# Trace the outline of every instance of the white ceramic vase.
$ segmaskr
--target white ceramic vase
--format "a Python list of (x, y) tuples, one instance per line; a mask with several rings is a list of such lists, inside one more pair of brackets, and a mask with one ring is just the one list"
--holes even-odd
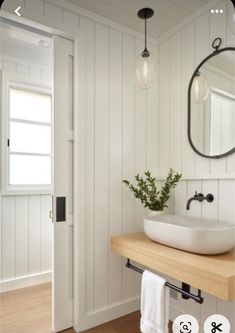
[(147, 214), (148, 217), (151, 217), (163, 214), (165, 212), (162, 210), (157, 211), (148, 209)]

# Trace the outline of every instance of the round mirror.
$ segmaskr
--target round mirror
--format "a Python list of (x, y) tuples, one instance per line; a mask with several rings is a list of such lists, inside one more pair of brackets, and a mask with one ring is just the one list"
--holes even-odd
[(188, 96), (188, 135), (189, 141), (192, 147), (199, 155), (210, 158), (218, 158), (223, 157), (235, 152), (235, 47), (230, 47), (219, 50), (221, 39), (217, 38), (212, 45), (215, 51), (201, 62), (194, 72), (189, 85)]

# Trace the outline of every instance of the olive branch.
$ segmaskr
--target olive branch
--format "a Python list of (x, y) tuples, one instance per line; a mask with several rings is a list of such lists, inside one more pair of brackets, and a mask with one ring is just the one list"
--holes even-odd
[(171, 190), (175, 188), (182, 176), (183, 175), (176, 172), (171, 168), (168, 174), (165, 182), (160, 190), (158, 190), (157, 185), (157, 179), (151, 175), (151, 171), (147, 171), (144, 173), (145, 177), (141, 177), (138, 173), (135, 178), (137, 185), (135, 186), (127, 180), (123, 180), (122, 182), (127, 185), (131, 192), (133, 192), (135, 198), (139, 199), (145, 208), (149, 208), (151, 210), (157, 211), (162, 210), (166, 207), (168, 207), (166, 204), (170, 198), (170, 194)]

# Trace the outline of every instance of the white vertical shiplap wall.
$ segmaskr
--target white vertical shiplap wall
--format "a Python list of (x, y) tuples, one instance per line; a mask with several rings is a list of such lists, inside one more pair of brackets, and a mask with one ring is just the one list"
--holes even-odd
[[(235, 190), (235, 180), (207, 180), (189, 180), (181, 181), (175, 190), (171, 208), (175, 214), (192, 216), (205, 219), (224, 220), (235, 224), (235, 210), (234, 206)], [(231, 332), (235, 332), (235, 324), (234, 320), (235, 316), (235, 302), (225, 302), (207, 294), (203, 293), (205, 300), (204, 304), (200, 306), (193, 301), (188, 301), (182, 300), (179, 295), (177, 301), (172, 300), (171, 305), (171, 318), (173, 321), (175, 317), (183, 313), (189, 313), (195, 316), (199, 321), (201, 325), (201, 332), (203, 332), (203, 323), (208, 316), (215, 313), (220, 313), (225, 315), (230, 320), (231, 326)], [(214, 193), (215, 199), (212, 203), (202, 202), (204, 203), (193, 202), (191, 205), (190, 211), (186, 211), (186, 202), (188, 198), (192, 196), (195, 190), (200, 191), (205, 194), (210, 193)], [(175, 280), (174, 283), (178, 283)]]
[(216, 15), (207, 11), (165, 40), (159, 45), (160, 51), (160, 111), (160, 129), (159, 133), (160, 147), (160, 175), (164, 177), (170, 166), (182, 172), (185, 178), (204, 178), (211, 177), (220, 178), (224, 176), (229, 177), (234, 177), (235, 173), (235, 154), (222, 159), (206, 159), (194, 153), (189, 144), (187, 136), (187, 100), (188, 84), (195, 68), (205, 57), (213, 51), (211, 44), (216, 37), (222, 37), (222, 47), (231, 46), (235, 46), (235, 38), (230, 31), (226, 19), (226, 1), (222, 1), (216, 6), (224, 10), (223, 14)]
[[(147, 92), (135, 86), (135, 56), (140, 53), (144, 44), (135, 37), (80, 16), (80, 28), (85, 34), (86, 45), (85, 64), (87, 70), (85, 76), (86, 95), (84, 116), (85, 132), (85, 159), (86, 163), (85, 186), (85, 211), (86, 239), (84, 252), (86, 264), (84, 268), (85, 300), (80, 298), (80, 318), (79, 329), (84, 329), (134, 310), (138, 308), (139, 282), (139, 277), (126, 269), (123, 260), (109, 250), (110, 237), (114, 235), (141, 230), (144, 210), (139, 203), (135, 203), (131, 196), (121, 183), (124, 178), (132, 179), (135, 173), (142, 172), (148, 167), (154, 168), (155, 172), (158, 172), (157, 166), (158, 162), (157, 154), (158, 150), (152, 151), (152, 142), (157, 143), (158, 138), (156, 128), (158, 119), (157, 106), (158, 87), (157, 86)], [(157, 56), (157, 48), (152, 47), (152, 51)]]
[[(1, 197), (1, 204), (2, 208), (1, 215), (1, 278), (1, 286), (3, 291), (22, 286), (27, 285), (27, 280), (34, 284), (37, 280), (37, 276), (51, 272), (52, 266), (51, 260), (52, 256), (52, 224), (49, 215), (51, 208), (51, 195), (33, 195), (25, 196), (5, 196)], [(38, 281), (44, 281), (39, 279)]]
[[(159, 110), (160, 128), (159, 136), (160, 146), (159, 160), (160, 164), (160, 174), (163, 178), (171, 166), (181, 172), (186, 179), (179, 184), (175, 190), (173, 200), (171, 200), (169, 210), (177, 214), (186, 215), (207, 219), (223, 220), (235, 223), (235, 181), (234, 177), (235, 169), (235, 154), (219, 160), (205, 159), (194, 153), (189, 144), (187, 136), (187, 90), (189, 81), (195, 68), (205, 56), (212, 52), (211, 44), (215, 37), (222, 37), (222, 47), (235, 46), (235, 37), (231, 33), (226, 22), (226, 2), (222, 1), (216, 6), (225, 11), (223, 15), (214, 15), (207, 11), (165, 40), (159, 45), (160, 51), (160, 106)], [(179, 297), (171, 302), (171, 320), (183, 313), (189, 313), (195, 316), (200, 322), (200, 332), (203, 332), (203, 325), (206, 318), (211, 314), (220, 313), (228, 317), (231, 324), (231, 332), (235, 332), (235, 303), (222, 301), (209, 295), (204, 295), (205, 303), (201, 306), (193, 301), (184, 301)], [(186, 200), (193, 195), (196, 190), (205, 194), (213, 193), (215, 197), (214, 203), (192, 203), (190, 211), (186, 212)], [(226, 176), (232, 179), (224, 179)]]
[[(109, 251), (109, 237), (114, 234), (131, 232), (140, 230), (142, 226), (143, 209), (120, 183), (123, 178), (133, 179), (133, 175), (148, 169), (164, 177), (170, 166), (198, 180), (185, 180), (180, 183), (171, 202), (170, 210), (179, 213), (185, 213), (185, 201), (197, 189), (214, 193), (216, 198), (214, 204), (201, 206), (194, 204), (190, 213), (196, 216), (222, 218), (230, 221), (234, 220), (234, 209), (231, 201), (234, 195), (234, 181), (226, 180), (202, 180), (206, 174), (216, 178), (235, 172), (235, 160), (234, 156), (218, 161), (206, 160), (194, 154), (188, 143), (187, 134), (187, 91), (188, 83), (196, 64), (211, 50), (210, 45), (215, 36), (223, 36), (224, 45), (234, 44), (234, 38), (227, 28), (225, 20), (227, 14), (212, 17), (207, 10), (196, 18), (192, 17), (191, 21), (187, 20), (187, 24), (155, 47), (150, 46), (159, 61), (159, 84), (146, 92), (135, 86), (134, 81), (135, 56), (143, 47), (136, 34), (125, 28), (97, 16), (92, 18), (92, 14), (62, 0), (37, 1), (33, 0), (22, 0), (22, 6), (26, 17), (59, 29), (77, 34), (79, 28), (85, 35), (84, 51), (85, 55), (85, 80), (84, 84), (85, 102), (83, 122), (85, 127), (85, 153), (81, 162), (85, 164), (85, 184), (80, 201), (82, 221), (85, 231), (82, 255), (84, 265), (81, 269), (80, 302), (77, 327), (82, 330), (134, 310), (138, 307), (139, 283), (137, 275), (125, 268), (124, 263), (120, 258)], [(202, 307), (191, 301), (172, 300), (171, 316), (186, 311), (193, 314), (202, 322), (210, 312), (223, 311), (232, 321), (233, 315), (233, 305), (215, 299), (208, 294)], [(12, 11), (15, 7), (15, 0), (8, 0), (6, 9)], [(225, 10), (224, 0), (220, 7)]]
[[(164, 176), (171, 166), (187, 175), (200, 179), (182, 181), (177, 189), (169, 207), (170, 211), (186, 215), (185, 205), (187, 198), (197, 190), (214, 193), (215, 199), (214, 204), (193, 205), (189, 215), (201, 217), (234, 221), (235, 213), (232, 203), (235, 197), (235, 180), (204, 180), (202, 175), (217, 178), (234, 173), (233, 162), (234, 156), (226, 158), (226, 162), (205, 160), (195, 155), (188, 143), (187, 134), (187, 89), (189, 80), (197, 63), (210, 52), (210, 42), (217, 36), (212, 27), (224, 24), (218, 18), (210, 17), (208, 10), (156, 47), (151, 46), (159, 61), (159, 85), (146, 93), (133, 85), (134, 65), (134, 58), (142, 46), (141, 42), (131, 36), (100, 25), (86, 18), (80, 17), (80, 29), (86, 32), (87, 42), (87, 100), (86, 127), (87, 168), (86, 179), (86, 227), (86, 303), (80, 327), (85, 328), (122, 314), (120, 304), (125, 312), (136, 308), (135, 296), (139, 294), (140, 287), (138, 276), (124, 267), (124, 261), (108, 251), (108, 239), (114, 234), (131, 232), (141, 230), (143, 211), (138, 202), (134, 202), (130, 194), (120, 184), (120, 179), (126, 178), (132, 179), (134, 174), (149, 169), (158, 174)], [(205, 295), (205, 303), (201, 306), (192, 301), (172, 300), (171, 320), (177, 315), (186, 312), (195, 315), (202, 325), (208, 315), (219, 311), (229, 318), (233, 329), (234, 306), (233, 302), (224, 302), (209, 295)], [(221, 7), (226, 13), (225, 2), (221, 2)], [(230, 33), (226, 29), (226, 37)], [(125, 307), (128, 300), (130, 305)]]
[[(126, 269), (120, 257), (113, 254), (109, 249), (110, 236), (123, 232), (132, 232), (142, 229), (142, 217), (144, 212), (139, 203), (135, 203), (131, 196), (121, 183), (122, 178), (132, 179), (135, 173), (144, 171), (147, 166), (158, 173), (158, 148), (152, 149), (153, 143), (158, 147), (158, 137), (156, 129), (158, 125), (158, 86), (146, 92), (135, 86), (135, 57), (143, 50), (143, 43), (136, 37), (141, 35), (117, 24), (114, 29), (111, 24), (100, 16), (97, 21), (79, 14), (80, 8), (63, 1), (40, 1), (24, 0), (22, 4), (22, 11), (26, 17), (62, 30), (78, 34), (78, 26), (84, 34), (85, 43), (82, 50), (85, 54), (85, 107), (82, 118), (85, 128), (85, 155), (80, 162), (85, 164), (85, 182), (84, 191), (80, 197), (81, 207), (85, 207), (84, 212), (80, 210), (80, 215), (85, 217), (81, 222), (85, 228), (85, 245), (80, 256), (84, 258), (85, 266), (81, 268), (84, 284), (80, 285), (79, 296), (79, 322), (75, 325), (81, 330), (85, 329), (137, 309), (139, 305), (140, 277)], [(4, 4), (3, 9), (10, 11), (15, 9), (15, 1), (11, 0)], [(158, 47), (151, 50), (158, 56)]]
[[(52, 226), (49, 214), (52, 208), (51, 195), (25, 195), (23, 196), (4, 196), (0, 197), (1, 203), (1, 242), (0, 261), (1, 265), (0, 272), (0, 286), (2, 291), (8, 290), (45, 281), (50, 279), (52, 267)], [(8, 58), (2, 54), (1, 69), (5, 72), (18, 74), (22, 76), (51, 81), (51, 73), (46, 69), (36, 65), (21, 62), (16, 58)]]

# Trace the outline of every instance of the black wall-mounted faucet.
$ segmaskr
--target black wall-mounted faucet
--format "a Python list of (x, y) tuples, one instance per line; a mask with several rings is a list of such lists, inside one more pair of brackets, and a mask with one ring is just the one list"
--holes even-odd
[(186, 207), (187, 210), (191, 209), (190, 208), (191, 202), (193, 201), (197, 201), (201, 202), (205, 200), (208, 202), (212, 202), (214, 200), (214, 196), (211, 194), (210, 193), (205, 196), (201, 193), (197, 193), (197, 191), (196, 191), (194, 196), (188, 199)]

